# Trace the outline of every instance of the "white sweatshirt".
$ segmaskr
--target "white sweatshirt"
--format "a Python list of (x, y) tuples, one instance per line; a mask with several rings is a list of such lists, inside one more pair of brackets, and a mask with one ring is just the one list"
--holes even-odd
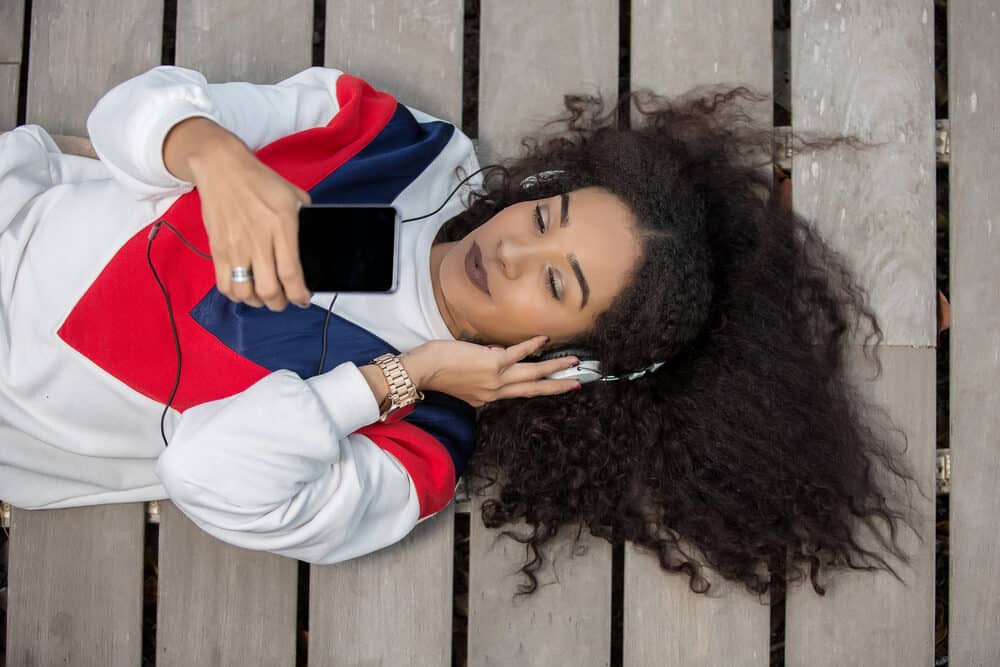
[(402, 225), (399, 288), (390, 294), (342, 293), (334, 305), (325, 372), (316, 376), (322, 321), (333, 294), (316, 293), (311, 309), (288, 308), (280, 313), (233, 304), (215, 290), (212, 263), (194, 254), (163, 228), (152, 243), (151, 257), (170, 294), (183, 352), (181, 385), (165, 422), (169, 447), (163, 449), (159, 417), (174, 382), (177, 361), (166, 306), (145, 261), (151, 223), (168, 219), (196, 246), (208, 251), (196, 190), (166, 171), (161, 148), (168, 130), (186, 117), (205, 116), (238, 135), (262, 160), (320, 202), (392, 203), (405, 219), (434, 211), (458, 183), (457, 166), (467, 174), (479, 168), (469, 139), (454, 126), (398, 103), (355, 77), (329, 68), (310, 68), (276, 85), (208, 84), (202, 74), (178, 67), (159, 67), (119, 85), (99, 100), (87, 123), (99, 160), (61, 154), (43, 128), (25, 125), (0, 136), (0, 498), (24, 508), (64, 507), (169, 498), (200, 527), (226, 542), (318, 563), (339, 562), (392, 544), (447, 504), (472, 449), (474, 410), (457, 399), (437, 393), (396, 424), (379, 424), (376, 400), (358, 367), (385, 351), (407, 351), (430, 339), (453, 339), (440, 316), (430, 284), (429, 252), (438, 228), (465, 207), (462, 190), (433, 217)]

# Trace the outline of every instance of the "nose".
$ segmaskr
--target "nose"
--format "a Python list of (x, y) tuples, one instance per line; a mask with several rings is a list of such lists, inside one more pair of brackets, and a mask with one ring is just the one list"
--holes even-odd
[(548, 262), (556, 263), (558, 254), (556, 245), (552, 240), (535, 238), (529, 240), (511, 236), (500, 240), (497, 247), (496, 254), (500, 268), (505, 277), (510, 280), (515, 280), (527, 272), (531, 272), (532, 268)]

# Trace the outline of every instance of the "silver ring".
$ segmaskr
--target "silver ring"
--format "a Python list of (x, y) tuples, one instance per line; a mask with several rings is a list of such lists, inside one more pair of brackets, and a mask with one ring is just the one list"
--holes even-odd
[(253, 276), (252, 270), (250, 268), (237, 266), (232, 268), (231, 273), (231, 278), (233, 282), (238, 283), (252, 282)]

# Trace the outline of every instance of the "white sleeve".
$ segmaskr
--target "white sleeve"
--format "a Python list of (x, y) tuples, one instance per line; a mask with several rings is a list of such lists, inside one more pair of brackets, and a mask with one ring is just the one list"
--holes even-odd
[(241, 547), (272, 552), (314, 563), (334, 563), (368, 553), (400, 540), (418, 523), (419, 502), (409, 474), (397, 459), (354, 430), (378, 420), (378, 407), (371, 389), (355, 364), (346, 361), (324, 374), (304, 380), (291, 371), (275, 371), (237, 395), (186, 409), (165, 451), (159, 458), (156, 470), (171, 500), (198, 526), (219, 539)]
[(163, 143), (170, 129), (182, 120), (199, 116), (209, 118), (238, 136), (253, 151), (279, 138), (300, 130), (327, 124), (339, 110), (335, 85), (342, 72), (333, 68), (311, 67), (277, 84), (265, 85), (239, 82), (211, 84), (198, 71), (172, 66), (160, 66), (125, 81), (106, 93), (88, 116), (87, 129), (95, 151), (119, 182), (142, 198), (154, 198), (179, 195), (192, 189), (192, 184), (174, 177), (164, 166), (162, 154)]

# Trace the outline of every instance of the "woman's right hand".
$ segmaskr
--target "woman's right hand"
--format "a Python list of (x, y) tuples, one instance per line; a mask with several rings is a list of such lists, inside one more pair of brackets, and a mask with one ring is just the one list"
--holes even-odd
[(430, 341), (401, 356), (400, 360), (417, 388), (442, 392), (456, 397), (475, 407), (500, 399), (559, 394), (577, 389), (581, 386), (575, 379), (547, 380), (546, 375), (575, 366), (579, 359), (571, 356), (538, 362), (521, 362), (525, 357), (539, 352), (548, 341), (547, 336), (537, 336), (509, 347), (480, 345), (462, 341)]
[[(260, 161), (238, 137), (207, 118), (196, 117), (184, 120), (173, 127), (164, 142), (163, 155), (166, 168), (178, 178), (194, 183), (200, 195), (204, 223), (208, 236), (219, 291), (232, 300), (257, 307), (265, 305), (273, 311), (283, 310), (290, 301), (307, 308), (311, 295), (306, 287), (299, 257), (298, 240), (298, 208), (311, 202), (308, 193), (289, 182)], [(233, 282), (231, 276), (232, 267), (252, 268), (253, 278), (250, 282)]]

